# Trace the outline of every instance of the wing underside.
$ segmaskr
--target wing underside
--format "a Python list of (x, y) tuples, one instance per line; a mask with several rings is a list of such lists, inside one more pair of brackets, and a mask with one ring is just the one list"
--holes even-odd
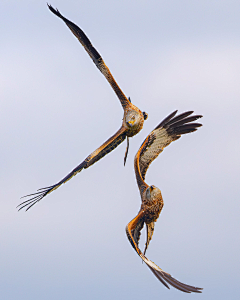
[(31, 198), (27, 200), (18, 205), (19, 209), (20, 210), (24, 208), (26, 208), (26, 210), (30, 209), (31, 207), (60, 186), (65, 183), (84, 169), (85, 169), (92, 165), (99, 160), (112, 151), (120, 144), (125, 140), (126, 136), (125, 130), (122, 126), (116, 134), (115, 134), (111, 137), (102, 145), (91, 154), (80, 164), (75, 168), (66, 176), (60, 181), (56, 184), (38, 190), (38, 192), (24, 196), (23, 198), (25, 197), (29, 197)]
[(180, 138), (182, 134), (190, 133), (196, 131), (198, 127), (203, 125), (199, 123), (194, 123), (192, 122), (202, 117), (201, 115), (196, 115), (187, 117), (193, 113), (193, 111), (189, 111), (174, 117), (178, 111), (175, 111), (162, 121), (148, 136), (144, 141), (137, 153), (135, 159), (139, 167), (139, 172), (138, 176), (142, 176), (142, 180), (145, 180), (145, 176), (150, 164), (153, 162), (164, 149), (166, 147), (172, 142)]
[(63, 20), (68, 27), (71, 31), (76, 37), (85, 49), (97, 67), (105, 77), (113, 89), (120, 101), (124, 109), (131, 104), (130, 103), (130, 102), (118, 85), (111, 73), (109, 69), (106, 65), (101, 56), (96, 49), (95, 49), (90, 41), (86, 35), (77, 25), (70, 21), (62, 15), (61, 14), (57, 9), (55, 9), (50, 5), (48, 5), (50, 11)]

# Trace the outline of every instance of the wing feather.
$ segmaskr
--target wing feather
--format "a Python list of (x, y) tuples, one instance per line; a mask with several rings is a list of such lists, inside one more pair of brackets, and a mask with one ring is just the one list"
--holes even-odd
[(140, 236), (140, 232), (143, 227), (144, 219), (144, 212), (145, 211), (141, 210), (140, 211), (136, 217), (130, 222), (128, 224), (126, 227), (126, 233), (129, 240), (132, 246), (136, 252), (140, 255), (141, 252), (138, 246)]
[(139, 166), (139, 172), (138, 176), (141, 175), (143, 181), (145, 180), (145, 176), (148, 168), (152, 161), (156, 159), (166, 146), (167, 147), (171, 142), (180, 138), (182, 134), (184, 134), (196, 131), (198, 127), (202, 126), (202, 124), (192, 122), (202, 117), (201, 115), (197, 115), (189, 117), (187, 117), (193, 113), (193, 111), (186, 112), (174, 117), (178, 111), (174, 111), (159, 124), (147, 137), (138, 151), (135, 158), (136, 162)]
[(147, 249), (152, 238), (154, 231), (154, 227), (155, 223), (154, 221), (148, 224), (146, 224), (147, 234), (147, 238), (145, 246), (144, 252), (143, 254), (145, 255)]
[(18, 205), (19, 209), (20, 210), (26, 207), (26, 211), (50, 193), (59, 187), (64, 183), (65, 183), (78, 173), (92, 165), (99, 160), (112, 151), (120, 144), (124, 141), (126, 137), (126, 133), (124, 128), (122, 127), (111, 137), (102, 145), (92, 153), (80, 164), (75, 168), (66, 176), (60, 181), (56, 184), (49, 186), (45, 188), (41, 188), (38, 192), (24, 196), (24, 197), (21, 198), (28, 197), (32, 197)]
[(140, 219), (135, 228), (134, 229), (133, 231), (132, 229), (132, 235), (136, 244), (137, 244), (138, 247), (139, 244), (140, 237), (141, 235), (141, 231), (144, 225), (144, 221), (141, 219)]
[(57, 9), (55, 9), (50, 5), (48, 5), (50, 11), (63, 20), (68, 27), (76, 37), (85, 49), (97, 67), (105, 77), (115, 92), (119, 99), (124, 109), (131, 104), (130, 103), (130, 102), (118, 85), (111, 73), (109, 69), (106, 65), (101, 56), (98, 52), (93, 46), (88, 38), (82, 30), (76, 25), (63, 16)]
[(144, 210), (140, 210), (139, 214), (131, 221), (130, 221), (126, 227), (126, 230), (127, 236), (131, 244), (134, 249), (153, 273), (165, 287), (169, 288), (168, 283), (177, 289), (187, 293), (195, 292), (196, 293), (201, 293), (202, 288), (200, 288), (192, 286), (182, 283), (174, 278), (168, 273), (164, 271), (154, 263), (147, 258), (141, 251), (138, 246), (138, 243), (134, 238), (133, 234), (141, 221), (144, 219)]

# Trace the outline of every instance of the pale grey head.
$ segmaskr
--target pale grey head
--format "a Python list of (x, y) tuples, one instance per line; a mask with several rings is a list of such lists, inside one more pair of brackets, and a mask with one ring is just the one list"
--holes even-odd
[(132, 127), (133, 127), (142, 122), (143, 122), (143, 118), (144, 118), (142, 113), (135, 110), (129, 110), (126, 115), (125, 121), (126, 121), (127, 126), (131, 128)]
[(146, 190), (146, 198), (148, 201), (152, 201), (157, 200), (155, 199), (161, 197), (161, 193), (160, 189), (156, 187), (153, 185), (149, 186)]

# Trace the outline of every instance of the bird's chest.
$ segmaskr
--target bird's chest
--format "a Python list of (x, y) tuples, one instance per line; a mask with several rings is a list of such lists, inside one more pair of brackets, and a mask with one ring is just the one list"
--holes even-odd
[(130, 137), (131, 137), (137, 134), (143, 127), (143, 125), (144, 121), (142, 119), (141, 121), (132, 127), (130, 128), (128, 128), (127, 132), (127, 136)]
[(157, 201), (154, 203), (143, 203), (143, 207), (145, 211), (145, 217), (144, 219), (145, 223), (150, 223), (157, 220), (162, 209), (163, 205), (161, 202), (162, 201)]

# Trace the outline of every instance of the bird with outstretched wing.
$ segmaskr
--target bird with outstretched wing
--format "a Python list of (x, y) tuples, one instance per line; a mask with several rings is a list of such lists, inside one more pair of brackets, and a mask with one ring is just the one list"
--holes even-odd
[(85, 49), (97, 67), (105, 77), (113, 89), (120, 101), (124, 111), (124, 114), (122, 124), (119, 130), (103, 144), (91, 154), (81, 163), (59, 182), (51, 186), (39, 190), (35, 193), (23, 197), (30, 197), (29, 199), (23, 202), (18, 206), (20, 210), (26, 206), (26, 211), (47, 195), (69, 180), (83, 169), (85, 169), (89, 167), (113, 150), (127, 138), (127, 146), (124, 159), (124, 164), (125, 164), (128, 152), (129, 144), (129, 138), (137, 134), (142, 129), (144, 121), (147, 119), (147, 113), (143, 112), (130, 102), (130, 98), (127, 98), (118, 85), (99, 53), (93, 46), (88, 38), (82, 30), (76, 25), (61, 15), (59, 11), (54, 9), (51, 5), (48, 5), (50, 11), (63, 20)]
[[(127, 225), (126, 230), (127, 236), (132, 246), (156, 277), (168, 288), (169, 288), (168, 284), (184, 292), (189, 293), (193, 292), (200, 293), (202, 289), (185, 284), (180, 282), (164, 271), (146, 257), (145, 254), (152, 237), (154, 230), (154, 225), (158, 218), (163, 207), (163, 201), (160, 189), (153, 185), (149, 186), (145, 181), (145, 176), (149, 166), (153, 160), (157, 158), (164, 148), (174, 141), (180, 138), (182, 134), (185, 134), (196, 131), (198, 127), (202, 126), (201, 124), (192, 122), (202, 117), (201, 115), (191, 115), (193, 111), (186, 112), (176, 116), (177, 111), (175, 111), (167, 117), (150, 133), (142, 144), (135, 157), (134, 164), (136, 178), (140, 193), (142, 202), (140, 210), (137, 216)], [(147, 229), (145, 249), (143, 254), (139, 248), (139, 242), (141, 231), (144, 225), (145, 223)]]

